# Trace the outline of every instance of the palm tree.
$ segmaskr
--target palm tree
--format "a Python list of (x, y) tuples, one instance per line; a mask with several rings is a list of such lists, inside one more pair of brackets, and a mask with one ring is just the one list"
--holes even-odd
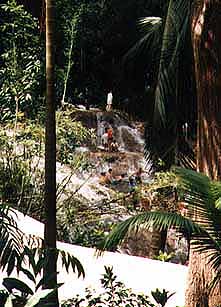
[[(180, 129), (181, 123), (187, 121), (184, 109), (187, 105), (183, 103), (180, 87), (182, 85), (178, 77), (183, 66), (180, 59), (185, 58), (190, 55), (184, 55), (183, 51), (185, 44), (191, 44), (188, 40), (188, 30), (190, 11), (189, 0), (169, 0), (165, 18), (153, 17), (143, 18), (140, 22), (141, 27), (143, 28), (144, 36), (125, 56), (125, 61), (128, 61), (143, 49), (147, 50), (147, 56), (151, 58), (157, 72), (155, 90), (155, 102), (153, 110), (152, 119), (150, 118), (147, 125), (146, 138), (146, 151), (148, 158), (151, 157), (154, 163), (160, 158), (164, 163), (164, 169), (168, 170), (173, 163), (191, 167), (195, 165), (192, 150), (189, 148), (187, 156), (187, 147), (181, 142), (182, 148), (178, 147), (178, 134)], [(166, 231), (160, 233), (154, 229), (155, 240), (152, 243), (153, 250), (158, 254), (163, 245), (161, 238), (165, 237)], [(185, 81), (184, 75), (188, 74), (186, 68), (186, 73), (182, 73), (181, 81)], [(158, 65), (155, 63), (159, 61)]]
[[(190, 0), (178, 1), (170, 0), (167, 16), (166, 20), (163, 39), (161, 57), (157, 80), (155, 106), (155, 120), (151, 134), (153, 143), (156, 148), (153, 148), (157, 154), (168, 155), (167, 161), (175, 161), (178, 127), (180, 119), (179, 114), (179, 110), (184, 110), (180, 101), (181, 93), (177, 82), (180, 64), (183, 60), (179, 57), (180, 51), (180, 47), (187, 48), (184, 38), (188, 27), (191, 34), (195, 68), (194, 75), (196, 85), (197, 107), (197, 114), (194, 118), (197, 123), (197, 152), (196, 156), (197, 164), (197, 169), (207, 174), (213, 179), (220, 178), (221, 174), (220, 146), (221, 128), (221, 106), (219, 102), (221, 97), (220, 83), (221, 63), (220, 33), (221, 29), (220, 24), (220, 13), (221, 5), (220, 1), (212, 0)], [(193, 289), (202, 286), (196, 283), (196, 279), (193, 283), (192, 279), (199, 271), (202, 280), (202, 272), (208, 272), (203, 275), (206, 279), (210, 269), (201, 258), (199, 254), (191, 249), (190, 256), (190, 270), (189, 283), (186, 300), (188, 306), (195, 306), (194, 299), (197, 295)], [(209, 299), (212, 305), (214, 301), (217, 305), (217, 298), (221, 296), (220, 290)], [(170, 141), (164, 142), (156, 142), (161, 139)], [(173, 26), (171, 32), (169, 28), (171, 23)], [(168, 134), (173, 137), (167, 139)], [(147, 139), (147, 145), (151, 140)], [(182, 101), (187, 105), (187, 101)], [(195, 113), (194, 108), (190, 108)], [(156, 147), (156, 144), (160, 144), (160, 146)], [(202, 305), (204, 304), (202, 295)]]
[[(55, 48), (54, 31), (55, 15), (54, 17), (55, 4), (55, 0), (47, 0), (46, 3), (46, 87), (47, 91), (46, 96), (46, 128), (45, 161), (45, 227), (44, 234), (45, 256), (47, 260), (44, 269), (44, 287), (49, 289), (57, 287), (57, 263), (56, 240), (56, 139), (55, 110), (56, 106), (55, 95), (54, 76)], [(59, 306), (57, 291), (55, 291), (55, 295), (52, 298), (52, 303), (54, 307)]]
[[(219, 13), (221, 8), (221, 3), (218, 1), (211, 1), (201, 0), (193, 2), (191, 24), (192, 44), (194, 53), (195, 71), (196, 86), (197, 92), (197, 117), (198, 121), (197, 134), (197, 169), (206, 174), (213, 179), (221, 179), (221, 156), (220, 158), (221, 142), (221, 106), (220, 102), (221, 94), (220, 86), (221, 60), (220, 36), (221, 30), (220, 24), (221, 18)], [(207, 278), (209, 274), (210, 267), (205, 265), (205, 260), (197, 253), (191, 250), (190, 255), (190, 280), (189, 285), (192, 285), (194, 280), (197, 288), (199, 285), (194, 277), (193, 273), (198, 271), (203, 272), (202, 277)], [(209, 301), (210, 306), (219, 306), (221, 301), (221, 293), (220, 284), (210, 296)], [(194, 290), (192, 286), (186, 294), (186, 302), (194, 301)], [(203, 288), (206, 289), (206, 284)]]
[[(221, 182), (211, 181), (206, 175), (189, 170), (177, 168), (176, 172), (180, 180), (179, 185), (184, 196), (184, 200), (188, 206), (187, 217), (178, 213), (156, 212), (146, 212), (130, 218), (116, 226), (104, 244), (104, 249), (116, 248), (117, 245), (121, 243), (126, 236), (132, 232), (137, 232), (141, 229), (149, 229), (155, 227), (160, 230), (166, 229), (171, 227), (175, 227), (186, 234), (191, 240), (192, 249), (198, 253), (203, 261), (210, 267), (210, 271), (204, 270), (198, 272), (194, 277), (198, 279), (199, 285), (196, 285), (194, 279), (192, 280), (195, 289), (194, 298), (192, 295), (192, 302), (187, 296), (186, 306), (220, 306), (221, 302), (220, 297), (216, 297), (216, 302), (213, 296), (217, 290), (215, 286), (220, 279), (221, 275), (221, 226), (220, 222), (221, 218), (220, 202), (221, 198)], [(190, 291), (187, 288), (187, 293)]]
[(192, 79), (192, 75), (191, 70), (193, 69), (191, 48), (190, 29), (190, 0), (169, 0), (167, 9), (163, 18), (155, 17), (148, 17), (140, 20), (140, 25), (144, 36), (128, 52), (124, 58), (124, 62), (127, 62), (140, 54), (145, 52), (149, 63), (147, 69), (152, 68), (149, 66), (154, 66), (155, 75), (153, 85), (155, 92), (155, 100), (153, 108), (153, 114), (149, 115), (146, 134), (146, 150), (148, 154), (150, 153), (154, 160), (158, 158), (162, 159), (165, 164), (165, 169), (169, 169), (171, 165), (178, 161), (185, 166), (191, 166), (187, 163), (187, 158), (183, 159), (183, 147), (178, 149), (178, 135), (181, 131), (181, 127), (183, 123), (195, 120), (194, 116), (194, 111), (195, 104), (191, 105), (194, 99), (187, 97), (187, 93), (193, 96), (194, 86), (190, 86)]

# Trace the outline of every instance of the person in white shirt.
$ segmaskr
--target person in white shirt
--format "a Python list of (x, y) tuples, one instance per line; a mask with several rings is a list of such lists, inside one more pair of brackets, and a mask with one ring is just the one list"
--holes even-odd
[(112, 91), (110, 91), (107, 96), (107, 100), (106, 111), (110, 111), (112, 108), (113, 96)]

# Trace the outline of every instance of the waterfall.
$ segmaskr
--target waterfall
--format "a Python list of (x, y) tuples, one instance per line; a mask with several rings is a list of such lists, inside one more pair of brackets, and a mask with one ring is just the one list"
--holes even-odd
[(97, 146), (100, 146), (101, 144), (101, 138), (104, 132), (105, 128), (105, 122), (103, 120), (103, 112), (98, 112), (96, 113), (97, 123)]
[(116, 140), (119, 145), (121, 151), (130, 152), (143, 152), (144, 142), (138, 130), (129, 126), (124, 119), (120, 118), (119, 114), (109, 113), (100, 111), (96, 113), (97, 125), (97, 146), (101, 146), (101, 138), (105, 130), (105, 127), (107, 127), (111, 126), (113, 130), (113, 136)]
[(98, 173), (109, 170), (107, 168), (113, 168), (117, 174), (127, 173), (128, 175), (134, 173), (140, 166), (145, 172), (144, 177), (148, 177), (148, 173), (151, 173), (151, 162), (149, 159), (145, 160), (144, 155), (144, 140), (142, 137), (142, 135), (137, 128), (131, 126), (129, 122), (122, 118), (117, 114), (113, 112), (105, 112), (101, 111), (96, 112), (96, 120), (97, 146), (102, 147), (101, 141), (101, 137), (106, 129), (104, 128), (111, 126), (113, 129), (113, 137), (117, 142), (119, 146), (119, 155), (113, 156), (113, 161), (107, 159), (102, 161), (101, 165), (98, 168)]
[(117, 128), (118, 132), (118, 141), (121, 149), (125, 151), (134, 152), (143, 152), (144, 142), (144, 141), (141, 137), (140, 133), (137, 130), (126, 125), (122, 125)]

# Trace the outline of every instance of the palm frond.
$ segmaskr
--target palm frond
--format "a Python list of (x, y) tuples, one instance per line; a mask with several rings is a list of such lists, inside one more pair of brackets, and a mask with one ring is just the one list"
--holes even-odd
[(215, 200), (215, 204), (217, 209), (220, 209), (219, 205), (217, 206), (218, 203), (221, 202), (221, 182), (219, 181), (212, 181), (211, 184), (211, 191)]
[(221, 244), (220, 240), (215, 240), (209, 236), (209, 234), (205, 232), (203, 236), (195, 237), (191, 242), (192, 248), (196, 251), (200, 253), (204, 253), (206, 258), (206, 264), (209, 265), (214, 270), (216, 274), (219, 274), (221, 265)]
[[(189, 17), (190, 13), (189, 2), (188, 0), (170, 0), (165, 20), (160, 52), (157, 77), (155, 89), (155, 99), (152, 119), (148, 124), (145, 136), (145, 153), (151, 152), (152, 161), (158, 161), (159, 157), (167, 167), (175, 163), (175, 154), (177, 158), (179, 153), (177, 138), (179, 119), (184, 117), (181, 110), (185, 107), (179, 105), (182, 100), (180, 98), (181, 92), (183, 87), (184, 79), (180, 80), (180, 70), (182, 62), (181, 56), (188, 39)], [(155, 168), (159, 168), (159, 165), (155, 163)]]
[(217, 199), (215, 203), (216, 208), (220, 210), (221, 210), (221, 197), (217, 198)]
[(160, 25), (162, 24), (162, 18), (158, 17), (143, 17), (145, 18), (141, 18), (138, 23), (142, 26), (143, 26), (143, 27), (145, 31), (149, 28), (152, 30), (155, 25), (159, 26)]
[(162, 27), (162, 19), (159, 17), (146, 17), (139, 20), (138, 24), (140, 27), (143, 33), (144, 33), (141, 39), (130, 48), (123, 58), (123, 63), (125, 66), (125, 63), (130, 61), (137, 57), (144, 52), (145, 52), (145, 56), (151, 59), (152, 59), (154, 54), (158, 53), (162, 34), (161, 35)]
[(184, 200), (189, 204), (188, 207), (189, 211), (193, 218), (198, 224), (203, 226), (210, 234), (212, 236), (217, 239), (221, 237), (221, 226), (220, 222), (221, 218), (221, 211), (215, 207), (216, 202), (221, 196), (221, 183), (212, 181), (205, 175), (197, 172), (185, 169), (179, 168), (175, 168), (176, 173), (180, 179), (180, 183), (184, 190)]
[(0, 209), (0, 265), (3, 270), (6, 269), (9, 276), (12, 271), (19, 262), (20, 256), (22, 252), (22, 248), (23, 236), (22, 232), (18, 228), (16, 223), (14, 220), (13, 216), (15, 212), (7, 206), (1, 204)]
[(215, 206), (217, 199), (221, 199), (221, 183), (212, 181), (205, 175), (194, 171), (175, 167), (174, 171), (178, 178), (178, 192), (182, 192), (183, 199), (187, 205), (188, 217), (185, 217), (177, 213), (158, 212), (146, 212), (130, 218), (116, 226), (103, 244), (103, 249), (115, 249), (124, 239), (129, 234), (133, 234), (141, 230), (150, 230), (154, 228), (160, 231), (166, 229), (173, 227), (180, 231), (185, 233), (191, 240), (191, 245), (193, 249), (200, 253), (204, 253), (207, 260), (207, 263), (217, 274), (210, 286), (211, 288), (215, 286), (221, 275), (221, 218), (221, 210)]
[(181, 215), (176, 213), (172, 213), (162, 212), (156, 211), (158, 212), (146, 212), (142, 214), (132, 217), (122, 222), (116, 226), (106, 240), (101, 248), (103, 250), (112, 250), (116, 249), (119, 244), (129, 235), (140, 231), (145, 229), (150, 231), (153, 227), (159, 231), (173, 227), (182, 232), (186, 235), (191, 238), (191, 244), (196, 251), (204, 253), (207, 257), (207, 263), (216, 271), (220, 269), (221, 263), (221, 241), (213, 237), (207, 229), (195, 222)]
[[(188, 204), (188, 210), (191, 215), (191, 219), (201, 227), (205, 231), (199, 235), (195, 236), (191, 243), (198, 252), (206, 253), (208, 259), (207, 261), (216, 272), (220, 272), (221, 262), (221, 211), (216, 206), (216, 202), (221, 196), (221, 183), (210, 180), (206, 175), (186, 169), (179, 168), (175, 168), (175, 173), (179, 176), (181, 184), (184, 190), (184, 197)], [(216, 281), (212, 284), (215, 285)]]
[(182, 216), (182, 215), (175, 213), (170, 213), (158, 211), (154, 212), (146, 212), (130, 218), (122, 222), (115, 227), (104, 243), (102, 250), (103, 249), (108, 249), (106, 250), (114, 249), (123, 241), (125, 237), (131, 233), (137, 232), (141, 229), (151, 230), (153, 226), (154, 227), (159, 230), (163, 230), (167, 229), (171, 227), (176, 227), (181, 230), (189, 234), (196, 233), (200, 234), (204, 232), (204, 229), (189, 219)]
[(165, 126), (166, 118), (166, 107), (171, 101), (171, 97), (173, 97), (176, 92), (176, 81), (178, 65), (178, 58), (180, 53), (183, 48), (185, 40), (189, 18), (189, 2), (186, 0), (177, 0), (179, 1), (170, 0), (167, 13), (162, 42), (160, 59), (157, 84), (155, 95), (155, 122), (159, 124), (159, 123), (163, 123)]

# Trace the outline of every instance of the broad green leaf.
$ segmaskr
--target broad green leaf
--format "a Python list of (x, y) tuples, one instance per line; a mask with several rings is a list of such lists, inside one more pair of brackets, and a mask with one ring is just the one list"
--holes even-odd
[(37, 305), (42, 298), (45, 298), (55, 290), (53, 289), (45, 289), (35, 293), (31, 298), (29, 298), (25, 306), (23, 307), (33, 307)]
[(3, 279), (3, 284), (9, 292), (14, 289), (18, 290), (22, 293), (33, 295), (33, 292), (31, 288), (26, 284), (22, 281), (16, 278), (12, 278), (8, 277)]

